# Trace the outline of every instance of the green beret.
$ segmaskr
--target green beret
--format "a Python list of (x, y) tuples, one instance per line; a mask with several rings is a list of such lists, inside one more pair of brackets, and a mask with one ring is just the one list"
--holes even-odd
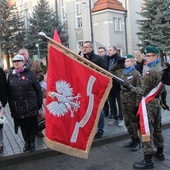
[(144, 49), (144, 54), (151, 53), (159, 54), (160, 52), (160, 51), (157, 47), (151, 46), (147, 46), (149, 47), (146, 47), (145, 51)]
[(130, 58), (134, 59), (135, 58), (132, 54), (128, 54), (123, 58), (127, 59)]

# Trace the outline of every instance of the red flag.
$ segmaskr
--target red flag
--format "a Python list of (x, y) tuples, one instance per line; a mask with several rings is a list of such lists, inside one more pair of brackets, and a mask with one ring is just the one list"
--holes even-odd
[(112, 80), (106, 76), (90, 67), (75, 59), (56, 47), (50, 44), (49, 49), (49, 64), (47, 78), (47, 92), (48, 96), (46, 98), (46, 143), (49, 148), (65, 153), (83, 158), (88, 158), (88, 153), (95, 134), (100, 114), (104, 104), (107, 98), (112, 85)]
[(61, 44), (61, 41), (59, 35), (58, 36), (58, 32), (55, 28), (54, 33), (53, 40), (54, 40), (59, 43)]

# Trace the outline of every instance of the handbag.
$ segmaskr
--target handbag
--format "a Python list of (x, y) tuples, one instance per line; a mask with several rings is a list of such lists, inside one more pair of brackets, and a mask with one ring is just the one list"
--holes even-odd
[(5, 115), (6, 112), (4, 106), (3, 108), (0, 101), (0, 128), (4, 127), (3, 126), (3, 124), (7, 123), (7, 121)]
[(40, 131), (41, 131), (45, 129), (45, 118), (43, 112), (43, 110), (41, 109), (39, 110), (38, 121), (37, 119), (38, 123), (37, 121), (38, 129)]

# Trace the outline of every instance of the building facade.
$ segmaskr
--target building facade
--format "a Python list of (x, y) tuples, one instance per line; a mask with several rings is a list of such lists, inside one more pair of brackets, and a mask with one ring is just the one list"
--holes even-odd
[[(135, 21), (141, 18), (139, 17), (141, 16), (136, 13), (141, 11), (141, 6), (142, 0), (49, 0), (50, 7), (54, 9), (59, 18), (68, 30), (69, 41), (68, 43), (71, 50), (78, 52), (79, 48), (83, 41), (90, 40), (94, 41), (95, 51), (96, 53), (99, 46), (103, 46), (107, 48), (112, 45), (116, 46), (119, 50), (122, 57), (127, 53), (132, 53), (134, 49), (138, 48), (136, 44), (140, 43), (136, 34), (138, 31), (138, 26)], [(25, 21), (25, 27), (27, 28), (28, 24), (27, 19), (30, 15), (36, 5), (38, 0), (16, 0), (16, 5), (20, 11), (21, 11)]]

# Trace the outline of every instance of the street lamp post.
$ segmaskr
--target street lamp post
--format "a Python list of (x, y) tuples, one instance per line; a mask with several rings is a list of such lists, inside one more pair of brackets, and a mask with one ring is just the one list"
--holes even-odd
[(90, 20), (91, 34), (91, 40), (93, 43), (93, 25), (92, 20), (91, 7), (91, 0), (89, 0), (89, 10), (90, 16)]
[(36, 44), (36, 45), (38, 52), (38, 62), (40, 65), (40, 55), (39, 44)]

